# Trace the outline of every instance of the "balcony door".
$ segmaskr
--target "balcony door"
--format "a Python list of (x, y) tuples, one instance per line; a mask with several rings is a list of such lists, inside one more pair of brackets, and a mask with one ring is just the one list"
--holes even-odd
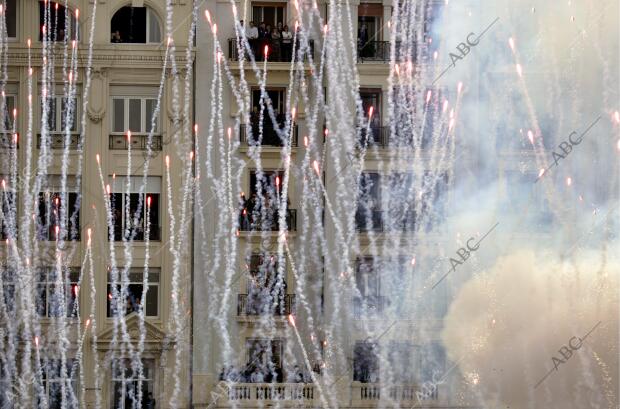
[(354, 381), (365, 383), (374, 383), (379, 382), (379, 372), (380, 368), (379, 361), (379, 349), (377, 343), (369, 341), (357, 341), (354, 348)]
[(263, 21), (265, 25), (269, 25), (273, 28), (277, 26), (277, 23), (287, 24), (286, 17), (286, 3), (252, 2), (252, 19), (257, 27)]
[(372, 299), (378, 297), (380, 294), (380, 280), (377, 265), (378, 263), (376, 259), (372, 257), (367, 257), (358, 259), (356, 269), (356, 284), (358, 292), (363, 299)]
[(247, 313), (253, 315), (273, 312), (279, 315), (283, 314), (285, 310), (285, 305), (286, 283), (285, 277), (278, 277), (278, 267), (277, 256), (273, 254), (264, 253), (262, 254), (252, 254), (250, 258), (250, 273), (248, 281), (248, 298), (246, 310)]
[(246, 339), (246, 346), (247, 359), (246, 370), (246, 378), (251, 379), (254, 373), (254, 380), (261, 379), (265, 382), (282, 382), (283, 378), (282, 367), (283, 341), (278, 339), (262, 339)]

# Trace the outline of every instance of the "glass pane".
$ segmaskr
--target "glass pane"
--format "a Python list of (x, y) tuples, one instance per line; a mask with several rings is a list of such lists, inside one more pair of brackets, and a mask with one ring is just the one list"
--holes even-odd
[(158, 289), (159, 287), (155, 285), (150, 285), (148, 289), (146, 297), (146, 307), (145, 314), (148, 316), (158, 316)]
[(121, 133), (125, 132), (124, 115), (124, 104), (125, 100), (121, 99), (113, 99), (113, 132), (117, 132)]
[(47, 125), (48, 131), (52, 132), (53, 131), (57, 131), (56, 126), (56, 102), (55, 98), (46, 98), (42, 101), (41, 116), (43, 120), (43, 101), (46, 105), (47, 111)]
[(62, 105), (61, 110), (62, 108), (61, 119), (61, 127), (63, 132), (65, 129), (68, 111), (69, 109), (72, 110), (68, 113), (70, 114), (69, 121), (70, 131), (75, 132), (77, 129), (77, 98), (71, 98), (71, 104), (68, 103), (70, 99), (66, 98), (62, 98)]
[[(158, 118), (153, 118), (156, 106), (157, 100), (155, 99), (148, 99), (144, 102), (146, 103), (145, 112), (146, 127), (145, 132), (150, 132), (152, 127), (155, 134), (158, 130)], [(154, 128), (153, 125), (153, 119), (155, 119), (154, 124)]]
[(149, 37), (147, 40), (147, 42), (157, 43), (161, 41), (161, 33), (160, 28), (159, 21), (157, 17), (154, 12), (149, 8), (147, 12), (148, 14), (148, 19)]
[(6, 0), (6, 25), (7, 33), (8, 37), (12, 38), (16, 38), (17, 26), (17, 0)]
[(129, 129), (133, 132), (142, 132), (142, 120), (141, 113), (142, 115), (141, 108), (141, 99), (129, 99)]

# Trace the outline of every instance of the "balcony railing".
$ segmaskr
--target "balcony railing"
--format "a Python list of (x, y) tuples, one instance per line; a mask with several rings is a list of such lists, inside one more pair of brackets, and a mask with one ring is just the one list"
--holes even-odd
[[(149, 241), (161, 241), (161, 227), (151, 225), (149, 228)], [(131, 239), (134, 241), (145, 241), (145, 234), (144, 230), (140, 229), (129, 233), (126, 238), (127, 242)], [(124, 230), (120, 227), (115, 227), (113, 233), (113, 241), (123, 241), (123, 236)]]
[[(248, 40), (251, 49), (256, 61), (263, 61), (264, 57), (264, 50), (265, 46), (268, 46), (268, 53), (267, 58), (268, 62), (291, 62), (292, 58), (297, 55), (297, 51), (299, 48), (299, 42), (295, 46), (292, 42), (288, 44), (284, 43), (280, 40), (263, 39)], [(239, 61), (239, 45), (236, 38), (231, 38), (228, 40), (229, 50), (229, 59), (233, 61)], [(307, 59), (307, 55), (310, 54), (314, 59), (314, 40), (310, 39), (309, 38), (308, 43), (309, 51), (304, 52), (304, 60)], [(246, 52), (245, 60), (250, 60), (250, 55)]]
[(18, 147), (18, 145), (19, 141), (15, 141), (15, 137), (14, 133), (1, 131), (0, 134), (0, 149), (13, 149), (14, 147)]
[(377, 383), (370, 383), (370, 384), (354, 382), (352, 386), (352, 401), (377, 401), (383, 399), (399, 402), (409, 402), (409, 405), (414, 402), (423, 401), (432, 401), (438, 399), (438, 388), (426, 391), (419, 386), (414, 384), (408, 385), (384, 385)]
[[(54, 133), (49, 135), (49, 139), (48, 146), (51, 149), (66, 149), (64, 148), (73, 149), (77, 149), (79, 145), (80, 134), (75, 133), (69, 134), (69, 141), (66, 140), (66, 135), (59, 133)], [(42, 138), (41, 134), (38, 134), (36, 143), (37, 149), (41, 149), (42, 142)]]
[(295, 315), (296, 311), (296, 298), (295, 294), (286, 294), (282, 299), (278, 299), (275, 307), (273, 304), (273, 300), (264, 300), (259, 298), (258, 296), (254, 297), (247, 294), (238, 294), (237, 313), (238, 316), (255, 316), (272, 314), (273, 315), (282, 316)]
[[(129, 146), (127, 135), (110, 135), (109, 140), (109, 150), (127, 150)], [(130, 139), (131, 141), (131, 150), (148, 150), (148, 135), (132, 135)], [(162, 151), (162, 139), (161, 135), (152, 135), (150, 150), (155, 151)]]
[[(390, 62), (391, 45), (390, 41), (369, 41), (358, 45), (358, 60), (360, 63), (367, 62)], [(395, 48), (395, 61), (409, 60), (414, 61), (416, 56), (416, 47), (414, 46), (411, 51), (411, 55), (409, 56), (402, 55), (401, 42), (397, 40)]]
[(362, 297), (357, 297), (353, 298), (353, 304), (354, 316), (357, 318), (361, 318), (376, 315), (382, 314), (387, 304), (387, 299), (383, 296), (366, 296)]
[[(267, 217), (264, 219), (253, 220), (253, 215), (249, 212), (245, 214), (240, 214), (239, 221), (240, 231), (279, 231), (279, 212), (274, 210), (267, 212), (272, 214), (272, 217)], [(286, 227), (288, 231), (296, 231), (296, 221), (297, 217), (296, 209), (287, 209), (287, 213), (285, 218), (286, 222)]]
[[(267, 118), (263, 123), (261, 146), (271, 146), (280, 147), (284, 146), (280, 137), (274, 128), (269, 118)], [(245, 145), (249, 145), (254, 146), (259, 144), (258, 142), (259, 128), (258, 124), (253, 124), (249, 125), (245, 124), (241, 124), (239, 133), (240, 137), (240, 142)], [(291, 142), (291, 147), (298, 147), (298, 127), (295, 123), (293, 126), (293, 132)], [(251, 129), (252, 132), (251, 139), (248, 130)]]
[(246, 384), (240, 383), (229, 386), (222, 383), (222, 387), (226, 388), (228, 392), (227, 396), (228, 400), (237, 402), (242, 401), (312, 401), (319, 397), (315, 393), (314, 385), (297, 383), (292, 384), (282, 383), (266, 384), (252, 383)]
[[(355, 217), (356, 229), (361, 232), (405, 232), (415, 230), (416, 222), (415, 212), (412, 208), (398, 212), (396, 210), (385, 212), (384, 211), (358, 208)], [(386, 218), (384, 212), (391, 216)]]

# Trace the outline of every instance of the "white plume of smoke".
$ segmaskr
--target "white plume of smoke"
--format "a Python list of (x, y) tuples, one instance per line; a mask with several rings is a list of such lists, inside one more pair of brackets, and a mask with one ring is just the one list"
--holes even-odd
[[(618, 278), (620, 274), (620, 265), (617, 260), (607, 261), (595, 252), (582, 253), (572, 264), (546, 253), (523, 249), (497, 260), (494, 266), (472, 279), (461, 288), (449, 310), (442, 335), (450, 359), (457, 361), (464, 379), (463, 387), (469, 396), (477, 396), (477, 403), (489, 408), (616, 408), (618, 401)], [(569, 345), (582, 347), (567, 352)]]

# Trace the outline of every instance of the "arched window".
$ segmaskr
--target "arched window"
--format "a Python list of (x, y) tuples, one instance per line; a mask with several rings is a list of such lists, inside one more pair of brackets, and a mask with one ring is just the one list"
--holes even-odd
[(147, 7), (137, 7), (125, 6), (118, 10), (111, 19), (111, 43), (159, 43), (161, 40), (161, 30), (159, 20), (153, 10)]
[(78, 39), (77, 26), (75, 16), (72, 10), (66, 8), (61, 4), (57, 2), (51, 2), (39, 1), (39, 9), (40, 23), (39, 40), (42, 41), (45, 34), (47, 41), (61, 41)]

